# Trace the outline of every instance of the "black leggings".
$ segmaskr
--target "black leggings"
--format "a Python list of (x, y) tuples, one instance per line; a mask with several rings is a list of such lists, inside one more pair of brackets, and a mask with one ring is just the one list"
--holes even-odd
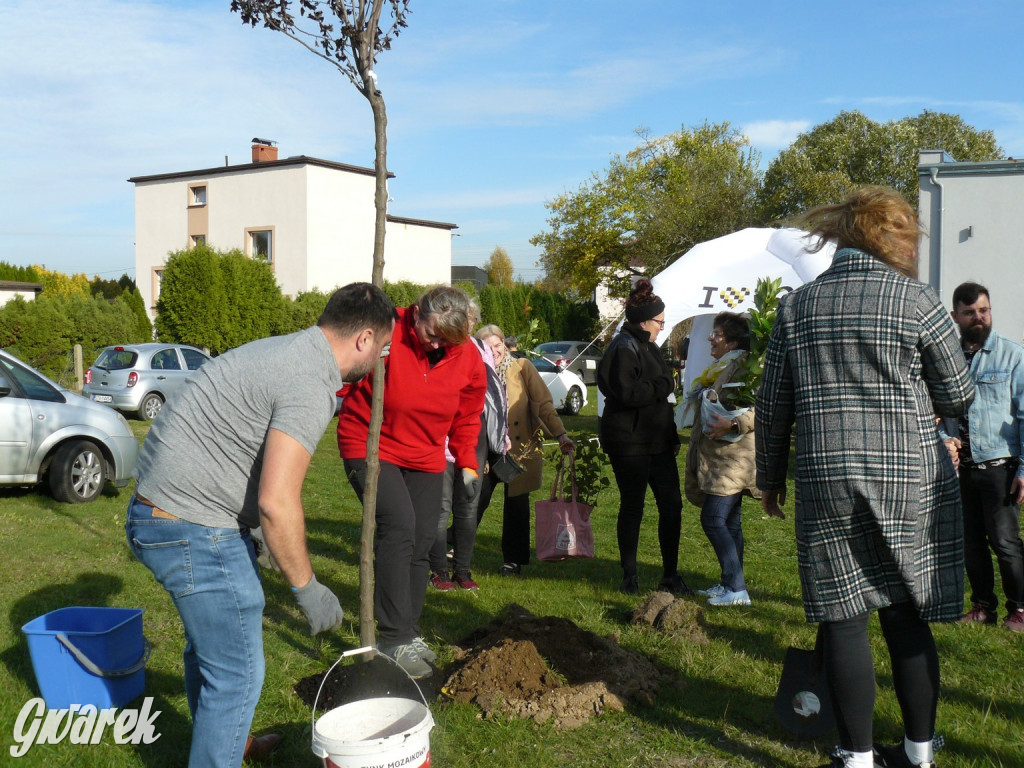
[(646, 455), (608, 454), (620, 495), (620, 503), (617, 522), (617, 535), (621, 565), (624, 575), (636, 575), (638, 547), (648, 485), (652, 489), (658, 513), (658, 536), (664, 576), (669, 577), (677, 573), (681, 530), (682, 500), (676, 455), (672, 450), (656, 454)]
[[(906, 736), (913, 741), (926, 742), (933, 738), (939, 688), (939, 666), (937, 650), (929, 625), (920, 618), (911, 603), (901, 603), (878, 610), (879, 619), (892, 664), (894, 688), (901, 709)], [(828, 677), (842, 748), (858, 752), (870, 751), (872, 747), (872, 720), (875, 701), (875, 674), (867, 633), (869, 612), (850, 619), (836, 622), (823, 622), (825, 671)]]

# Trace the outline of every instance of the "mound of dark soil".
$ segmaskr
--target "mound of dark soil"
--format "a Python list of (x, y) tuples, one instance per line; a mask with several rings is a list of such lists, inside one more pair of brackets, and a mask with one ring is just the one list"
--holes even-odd
[[(583, 630), (566, 618), (535, 616), (519, 605), (509, 605), (503, 616), (465, 637), (455, 648), (455, 660), (449, 667), (418, 683), (428, 702), (441, 696), (445, 700), (476, 703), (488, 718), (498, 713), (531, 718), (538, 722), (552, 721), (559, 728), (578, 727), (595, 714), (622, 710), (627, 703), (652, 705), (661, 683), (659, 672), (644, 656), (621, 647), (616, 641)], [(352, 701), (378, 696), (395, 695), (419, 699), (417, 688), (391, 661), (378, 657), (368, 662), (348, 661), (339, 664), (325, 681), (323, 673), (298, 682), (295, 693), (311, 708), (322, 685), (317, 709), (321, 712)]]

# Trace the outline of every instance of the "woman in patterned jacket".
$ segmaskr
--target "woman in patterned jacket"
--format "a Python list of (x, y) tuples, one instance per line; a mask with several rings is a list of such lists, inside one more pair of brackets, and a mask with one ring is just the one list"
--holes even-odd
[(717, 413), (704, 414), (702, 406), (706, 392), (713, 391), (724, 408), (727, 399), (728, 385), (738, 380), (750, 348), (750, 322), (743, 316), (729, 312), (721, 312), (715, 318), (709, 339), (713, 363), (695, 378), (686, 397), (687, 404), (695, 409), (694, 426), (691, 430), (685, 471), (684, 488), (688, 501), (701, 509), (701, 525), (718, 558), (721, 576), (718, 584), (697, 593), (707, 596), (710, 605), (751, 605), (744, 575), (744, 537), (742, 527), (742, 498), (744, 493), (760, 499), (755, 480), (754, 411), (750, 407), (727, 412), (728, 416)]
[[(782, 298), (766, 355), (763, 380), (756, 405), (757, 482), (766, 512), (782, 518), (791, 435), (796, 424), (796, 534), (799, 572), (807, 621), (822, 623), (825, 663), (841, 741), (830, 767), (933, 766), (932, 743), (939, 687), (939, 658), (928, 622), (958, 620), (963, 608), (963, 554), (960, 499), (953, 465), (936, 431), (935, 416), (958, 416), (966, 411), (974, 394), (953, 324), (932, 288), (916, 280), (919, 227), (914, 212), (895, 191), (878, 187), (864, 187), (840, 204), (821, 207), (805, 214), (804, 226), (819, 238), (837, 242), (833, 264), (816, 279)], [(876, 680), (867, 634), (869, 614), (876, 609), (892, 662), (894, 687), (904, 720), (905, 744), (890, 747), (871, 743)]]

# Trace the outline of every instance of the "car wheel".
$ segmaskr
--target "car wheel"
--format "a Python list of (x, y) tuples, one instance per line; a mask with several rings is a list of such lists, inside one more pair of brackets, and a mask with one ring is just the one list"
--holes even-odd
[(583, 403), (583, 396), (581, 391), (577, 386), (573, 386), (567, 394), (564, 407), (565, 413), (572, 415), (578, 414), (582, 407)]
[(97, 498), (103, 489), (105, 482), (105, 462), (103, 456), (95, 444), (86, 440), (73, 440), (61, 446), (55, 455), (49, 469), (49, 482), (52, 494), (59, 501), (70, 503), (88, 502)]
[(155, 393), (150, 393), (144, 397), (140, 405), (139, 412), (140, 417), (147, 421), (152, 421), (160, 411), (164, 402), (160, 395)]

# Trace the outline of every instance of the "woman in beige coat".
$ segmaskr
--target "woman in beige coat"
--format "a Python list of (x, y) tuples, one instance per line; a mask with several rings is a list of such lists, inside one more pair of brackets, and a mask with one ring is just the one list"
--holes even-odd
[[(504, 343), (504, 334), (497, 325), (484, 325), (476, 333), (476, 337), (489, 345), (494, 355), (495, 369), (505, 385), (508, 402), (508, 431), (511, 444), (508, 454), (517, 459), (525, 471), (505, 486), (502, 540), (503, 565), (499, 569), (500, 574), (509, 576), (521, 573), (521, 567), (530, 561), (530, 492), (542, 487), (543, 456), (538, 429), (557, 440), (563, 453), (571, 453), (575, 447), (556, 412), (549, 390), (532, 363), (527, 358), (517, 358), (507, 353)], [(489, 504), (493, 491), (500, 481), (490, 467), (483, 476), (477, 516), (478, 524)]]
[(709, 339), (714, 363), (695, 380), (688, 396), (697, 409), (691, 434), (685, 474), (686, 498), (701, 509), (701, 524), (716, 553), (721, 569), (720, 583), (699, 593), (708, 596), (711, 605), (750, 605), (750, 599), (743, 573), (744, 541), (741, 520), (741, 501), (744, 492), (757, 498), (754, 435), (754, 411), (751, 407), (731, 420), (716, 414), (704, 420), (702, 411), (703, 392), (709, 388), (721, 395), (729, 391), (726, 385), (737, 380), (739, 367), (749, 350), (750, 336), (748, 320), (738, 314), (723, 312), (716, 316)]

